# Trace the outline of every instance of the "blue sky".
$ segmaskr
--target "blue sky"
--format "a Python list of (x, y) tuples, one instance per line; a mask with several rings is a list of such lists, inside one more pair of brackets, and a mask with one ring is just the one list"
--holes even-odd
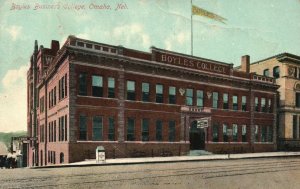
[[(191, 22), (190, 18), (191, 10), (190, 1), (176, 0), (85, 0), (78, 1), (23, 0), (0, 0), (0, 127), (0, 131), (26, 130), (26, 74), (35, 39), (45, 47), (49, 47), (52, 39), (58, 40), (62, 43), (70, 34), (91, 40), (114, 45), (119, 45), (149, 52), (151, 46), (187, 54), (191, 53)], [(284, 52), (300, 55), (300, 0), (253, 0), (249, 1), (241, 0), (193, 0), (193, 4), (204, 9), (219, 15), (227, 19), (225, 24), (203, 17), (193, 16), (194, 51), (193, 55), (239, 65), (241, 56), (247, 54), (251, 55), (251, 61), (255, 61)], [(62, 7), (58, 10), (45, 9), (41, 10), (33, 10), (36, 5), (55, 5), (59, 3)], [(88, 8), (92, 4), (102, 5), (104, 4), (112, 6), (112, 10), (97, 10)], [(65, 5), (84, 5), (86, 10), (65, 10), (61, 8)], [(13, 4), (30, 6), (29, 10), (10, 10)], [(126, 3), (128, 9), (114, 11), (117, 3)]]

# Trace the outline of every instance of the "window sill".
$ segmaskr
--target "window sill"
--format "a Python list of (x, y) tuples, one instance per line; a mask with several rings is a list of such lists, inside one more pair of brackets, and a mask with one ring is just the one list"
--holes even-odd
[(249, 144), (249, 142), (216, 142), (215, 142), (210, 141), (206, 143), (210, 144)]
[(108, 141), (94, 140), (77, 140), (77, 143), (118, 143), (118, 141)]
[(125, 100), (125, 102), (136, 103), (152, 104), (158, 105), (162, 105), (173, 106), (179, 107), (182, 105), (174, 104), (163, 103), (151, 102), (140, 101), (134, 100)]
[(254, 142), (254, 144), (275, 144), (272, 142)]
[(89, 98), (98, 99), (111, 100), (119, 100), (116, 98), (102, 97), (91, 96), (83, 95), (77, 95), (77, 97)]

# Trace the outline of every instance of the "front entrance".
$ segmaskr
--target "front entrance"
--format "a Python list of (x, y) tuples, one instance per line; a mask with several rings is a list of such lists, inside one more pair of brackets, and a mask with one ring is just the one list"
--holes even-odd
[(197, 121), (193, 121), (190, 126), (190, 130), (189, 134), (190, 138), (190, 149), (193, 150), (201, 150), (205, 149), (205, 132), (204, 128), (197, 128)]

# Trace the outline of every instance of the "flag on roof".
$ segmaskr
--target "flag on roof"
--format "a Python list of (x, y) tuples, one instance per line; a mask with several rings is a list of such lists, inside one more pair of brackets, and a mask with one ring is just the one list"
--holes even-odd
[(226, 24), (225, 21), (228, 20), (218, 15), (211, 12), (205, 10), (194, 5), (192, 5), (192, 15), (204, 16), (205, 17), (212, 19), (216, 21), (222, 22), (222, 23)]

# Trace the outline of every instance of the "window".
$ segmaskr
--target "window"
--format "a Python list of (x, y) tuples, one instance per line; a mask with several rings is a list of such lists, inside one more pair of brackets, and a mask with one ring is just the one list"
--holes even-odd
[(57, 99), (61, 100), (61, 92), (62, 88), (61, 84), (61, 80), (59, 80), (59, 85), (58, 96), (59, 98)]
[[(59, 81), (59, 100), (60, 100), (66, 97), (67, 95), (67, 91), (68, 93), (67, 88), (67, 74), (64, 74), (66, 75), (62, 77)], [(55, 92), (56, 94), (56, 91), (51, 91), (51, 93)], [(53, 97), (52, 98), (53, 100)]]
[(265, 69), (263, 72), (263, 75), (269, 77), (269, 69)]
[(61, 83), (61, 91), (60, 95), (61, 95), (60, 99), (63, 99), (65, 95), (65, 88), (64, 81), (64, 77), (62, 77), (60, 81)]
[(108, 136), (108, 140), (113, 141), (115, 140), (115, 131), (114, 122), (114, 118), (113, 117), (109, 117), (109, 127)]
[(296, 107), (299, 108), (300, 108), (300, 93), (297, 92), (296, 95)]
[(51, 142), (51, 122), (49, 122), (48, 127), (48, 142)]
[(246, 125), (242, 125), (242, 142), (246, 142), (247, 140), (247, 130)]
[(238, 140), (238, 128), (237, 124), (233, 124), (232, 126), (232, 130), (233, 134), (232, 132), (233, 139), (232, 137), (233, 141), (233, 142), (237, 142)]
[[(40, 113), (43, 113), (44, 112), (44, 96), (40, 98)], [(47, 101), (47, 100), (46, 101)], [(46, 102), (47, 103), (47, 102)]]
[(198, 107), (203, 107), (204, 106), (203, 102), (204, 104), (203, 99), (204, 96), (203, 95), (203, 90), (197, 90), (196, 92), (197, 98), (197, 102), (196, 102)]
[(128, 118), (127, 121), (127, 141), (134, 141), (135, 139), (134, 134), (135, 120), (132, 118)]
[(159, 84), (157, 84), (156, 87), (156, 102), (159, 103), (163, 103), (163, 85)]
[(267, 128), (268, 130), (267, 129), (268, 136), (268, 140), (267, 138), (268, 142), (273, 142), (273, 127), (272, 126), (268, 126)]
[(259, 138), (258, 131), (259, 133), (259, 129), (258, 125), (255, 125), (255, 142), (258, 142)]
[(272, 100), (270, 99), (268, 99), (268, 107), (269, 113), (272, 113)]
[(100, 76), (93, 75), (92, 78), (92, 96), (99, 97), (103, 97), (103, 78), (104, 77)]
[(279, 66), (277, 66), (273, 68), (273, 77), (276, 79), (280, 77), (280, 70)]
[(84, 47), (84, 43), (82, 42), (77, 42), (77, 46), (79, 46)]
[(213, 128), (213, 134), (212, 139), (213, 137), (213, 142), (218, 142), (219, 140), (218, 136), (219, 128), (219, 124), (218, 123), (214, 123), (213, 126), (212, 130)]
[(297, 74), (298, 68), (296, 67), (293, 69), (295, 70), (294, 73), (294, 77), (297, 78), (298, 76), (298, 72)]
[(135, 100), (135, 82), (133, 81), (127, 81), (127, 100)]
[(51, 107), (51, 103), (52, 105), (51, 100), (52, 100), (51, 96), (51, 92), (53, 91), (50, 91), (48, 95), (49, 96), (48, 100), (49, 99), (48, 105), (50, 109)]
[(242, 111), (247, 111), (247, 97), (246, 96), (242, 96)]
[(80, 73), (79, 76), (79, 90), (78, 94), (81, 95), (87, 95), (87, 84), (86, 86), (87, 74), (85, 73)]
[(149, 141), (149, 119), (142, 119), (142, 141)]
[(266, 103), (266, 99), (265, 98), (261, 98), (261, 111), (263, 112), (267, 112)]
[(61, 151), (60, 156), (60, 162), (61, 164), (64, 163), (64, 155)]
[(56, 142), (56, 120), (54, 120), (54, 142)]
[[(61, 141), (66, 141), (67, 139), (67, 115), (64, 116), (60, 117), (59, 118), (59, 124), (58, 122), (59, 128), (58, 132), (59, 138), (58, 140)], [(56, 121), (55, 124), (56, 126)]]
[(56, 164), (56, 153), (57, 152), (53, 151), (53, 164)]
[(103, 126), (102, 117), (98, 116), (94, 116), (96, 117), (93, 117), (93, 134), (92, 136), (93, 140), (103, 140)]
[(212, 97), (213, 98), (212, 101), (212, 108), (218, 108), (218, 92), (213, 92)]
[(54, 105), (56, 105), (56, 87), (54, 87), (54, 92), (53, 97), (54, 99), (53, 98), (54, 102)]
[(54, 105), (54, 89), (52, 89), (51, 92), (51, 107), (55, 106)]
[(223, 109), (228, 109), (228, 93), (223, 93)]
[(150, 84), (148, 83), (142, 83), (142, 101), (147, 102), (151, 101), (150, 100), (150, 92), (149, 94), (150, 88)]
[(175, 141), (175, 121), (169, 121), (169, 141), (171, 142)]
[(59, 118), (61, 119), (61, 130), (62, 128), (61, 133), (61, 141), (62, 141), (66, 140), (64, 138), (65, 128), (64, 121), (64, 117)]
[(65, 96), (64, 97), (68, 96), (67, 95), (68, 90), (67, 89), (67, 74), (65, 74), (65, 84), (64, 82), (65, 86)]
[(58, 137), (59, 135), (58, 141), (61, 141), (61, 117), (59, 117), (58, 128), (59, 126), (58, 131)]
[(44, 129), (44, 125), (41, 125), (40, 128), (40, 134), (41, 132), (40, 137), (41, 135), (40, 139), (40, 142), (44, 142), (44, 132), (45, 134)]
[(267, 142), (267, 127), (266, 126), (262, 126), (261, 129), (261, 142)]
[(233, 97), (232, 95), (233, 107), (232, 105), (234, 111), (235, 109), (237, 112), (238, 109), (238, 97), (234, 95)]
[(156, 140), (158, 141), (162, 141), (162, 121), (161, 120), (157, 120), (156, 123)]
[(79, 140), (87, 140), (87, 118), (88, 117), (84, 116), (81, 115), (79, 119), (80, 119), (79, 122)]
[(170, 86), (169, 89), (169, 104), (176, 104), (176, 87)]
[(223, 142), (228, 142), (228, 135), (227, 131), (228, 129), (228, 125), (224, 123), (223, 126)]
[(258, 101), (258, 97), (255, 97), (255, 111), (258, 112), (259, 112), (259, 106)]
[(53, 142), (54, 142), (54, 138), (53, 134), (54, 132), (53, 121), (51, 121), (50, 124), (50, 134), (51, 138), (50, 141)]
[[(65, 141), (67, 141), (67, 137), (68, 139), (67, 135), (68, 136), (67, 134), (68, 132), (67, 121), (67, 115), (65, 115)], [(56, 125), (56, 122), (55, 123)]]
[(51, 125), (51, 141), (54, 142), (54, 123), (52, 120)]
[(193, 105), (193, 89), (186, 89), (186, 105), (191, 106)]
[(88, 48), (92, 48), (92, 44), (86, 44), (87, 49)]
[(114, 98), (115, 96), (115, 78), (109, 77), (108, 80), (108, 98)]
[(297, 120), (298, 122), (297, 115), (293, 115), (293, 139), (297, 139), (298, 137), (298, 125)]

